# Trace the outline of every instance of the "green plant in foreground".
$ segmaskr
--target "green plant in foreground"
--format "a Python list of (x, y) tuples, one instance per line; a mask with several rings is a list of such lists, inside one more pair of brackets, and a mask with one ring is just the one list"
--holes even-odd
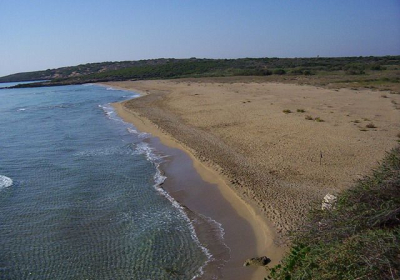
[(292, 113), (292, 111), (288, 109), (286, 109), (282, 111), (286, 114)]
[(326, 122), (324, 120), (319, 117), (316, 117), (315, 120), (317, 122)]
[(291, 249), (279, 265), (269, 269), (270, 273), (267, 279), (283, 280), (294, 279), (400, 279), (400, 146), (391, 151), (376, 170), (370, 175), (359, 181), (351, 188), (338, 195), (335, 207), (329, 210), (321, 210), (321, 205), (316, 203), (302, 229), (293, 233)]

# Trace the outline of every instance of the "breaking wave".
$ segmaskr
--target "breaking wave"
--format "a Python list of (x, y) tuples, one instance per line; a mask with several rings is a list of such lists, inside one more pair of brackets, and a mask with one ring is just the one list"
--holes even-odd
[(0, 189), (6, 188), (11, 186), (13, 184), (13, 180), (10, 178), (3, 175), (0, 175)]

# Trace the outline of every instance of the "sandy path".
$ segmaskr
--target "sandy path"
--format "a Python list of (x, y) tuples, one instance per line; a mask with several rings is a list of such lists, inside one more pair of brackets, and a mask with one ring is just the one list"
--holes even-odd
[[(283, 233), (297, 226), (306, 213), (311, 202), (320, 200), (326, 193), (334, 193), (350, 186), (351, 182), (367, 172), (397, 143), (400, 126), (400, 95), (363, 90), (340, 89), (336, 90), (288, 84), (243, 82), (243, 78), (238, 82), (231, 78), (219, 80), (207, 79), (187, 80), (116, 82), (107, 84), (149, 94), (143, 97), (123, 103), (126, 108), (133, 111), (141, 117), (149, 120), (162, 130), (176, 139), (204, 163), (218, 171), (228, 182), (238, 195), (250, 204), (255, 204), (276, 227), (278, 231)], [(307, 114), (313, 118), (319, 117), (323, 122), (306, 119)], [(377, 128), (365, 128), (371, 123)], [(292, 110), (287, 114), (282, 110)], [(304, 113), (296, 111), (303, 108)]]

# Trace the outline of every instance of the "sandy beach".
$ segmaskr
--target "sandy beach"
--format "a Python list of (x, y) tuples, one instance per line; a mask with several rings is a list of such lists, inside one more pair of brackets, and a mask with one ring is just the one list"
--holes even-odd
[(139, 130), (149, 133), (155, 137), (151, 138), (151, 144), (158, 151), (171, 157), (161, 167), (167, 178), (163, 186), (176, 200), (188, 210), (188, 214), (193, 221), (199, 221), (199, 217), (209, 217), (221, 224), (224, 230), (224, 242), (229, 248), (227, 257), (224, 245), (214, 241), (220, 237), (209, 233), (216, 229), (204, 224), (198, 226), (197, 222), (193, 223), (201, 243), (206, 244), (212, 255), (223, 261), (213, 262), (206, 267), (205, 273), (201, 279), (210, 279), (209, 274), (214, 272), (219, 275), (218, 279), (262, 279), (266, 274), (265, 269), (261, 267), (243, 267), (244, 261), (249, 258), (267, 255), (271, 260), (271, 265), (278, 264), (286, 248), (278, 243), (278, 237), (273, 227), (258, 210), (244, 202), (226, 183), (223, 177), (215, 170), (207, 166), (199, 160), (181, 144), (171, 137), (160, 130), (152, 123), (146, 119), (138, 117), (124, 107), (123, 103), (112, 104), (117, 112), (125, 121), (133, 123)]
[(226, 78), (112, 82), (105, 84), (118, 88), (131, 90), (141, 93), (142, 97), (116, 104), (117, 111), (122, 118), (133, 123), (139, 129), (160, 138), (163, 144), (185, 151), (190, 157), (197, 171), (205, 181), (217, 185), (221, 194), (254, 231), (258, 256), (265, 255), (277, 260), (282, 254), (283, 249), (275, 245), (278, 236), (282, 237), (290, 230), (298, 227), (307, 213), (311, 203), (318, 203), (326, 193), (336, 193), (349, 187), (352, 182), (368, 172), (397, 143), (400, 124), (399, 95), (369, 90), (337, 89), (319, 88), (311, 86), (265, 82), (261, 80)]

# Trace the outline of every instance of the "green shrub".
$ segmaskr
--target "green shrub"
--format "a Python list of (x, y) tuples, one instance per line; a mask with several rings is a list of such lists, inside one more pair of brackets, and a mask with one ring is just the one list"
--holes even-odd
[(286, 74), (286, 71), (283, 69), (275, 69), (273, 72), (273, 74), (278, 75), (282, 75)]
[(383, 70), (381, 66), (382, 65), (376, 64), (373, 65), (369, 68), (372, 70), (378, 71), (381, 70)]
[(303, 70), (301, 69), (294, 69), (290, 71), (290, 74), (299, 75), (303, 75)]
[(346, 74), (351, 75), (358, 75), (365, 74), (365, 66), (363, 64), (359, 63), (350, 63), (343, 67), (345, 71)]
[(364, 72), (366, 71), (362, 70), (348, 69), (350, 70), (346, 70), (345, 73), (349, 75), (361, 75), (366, 73)]

